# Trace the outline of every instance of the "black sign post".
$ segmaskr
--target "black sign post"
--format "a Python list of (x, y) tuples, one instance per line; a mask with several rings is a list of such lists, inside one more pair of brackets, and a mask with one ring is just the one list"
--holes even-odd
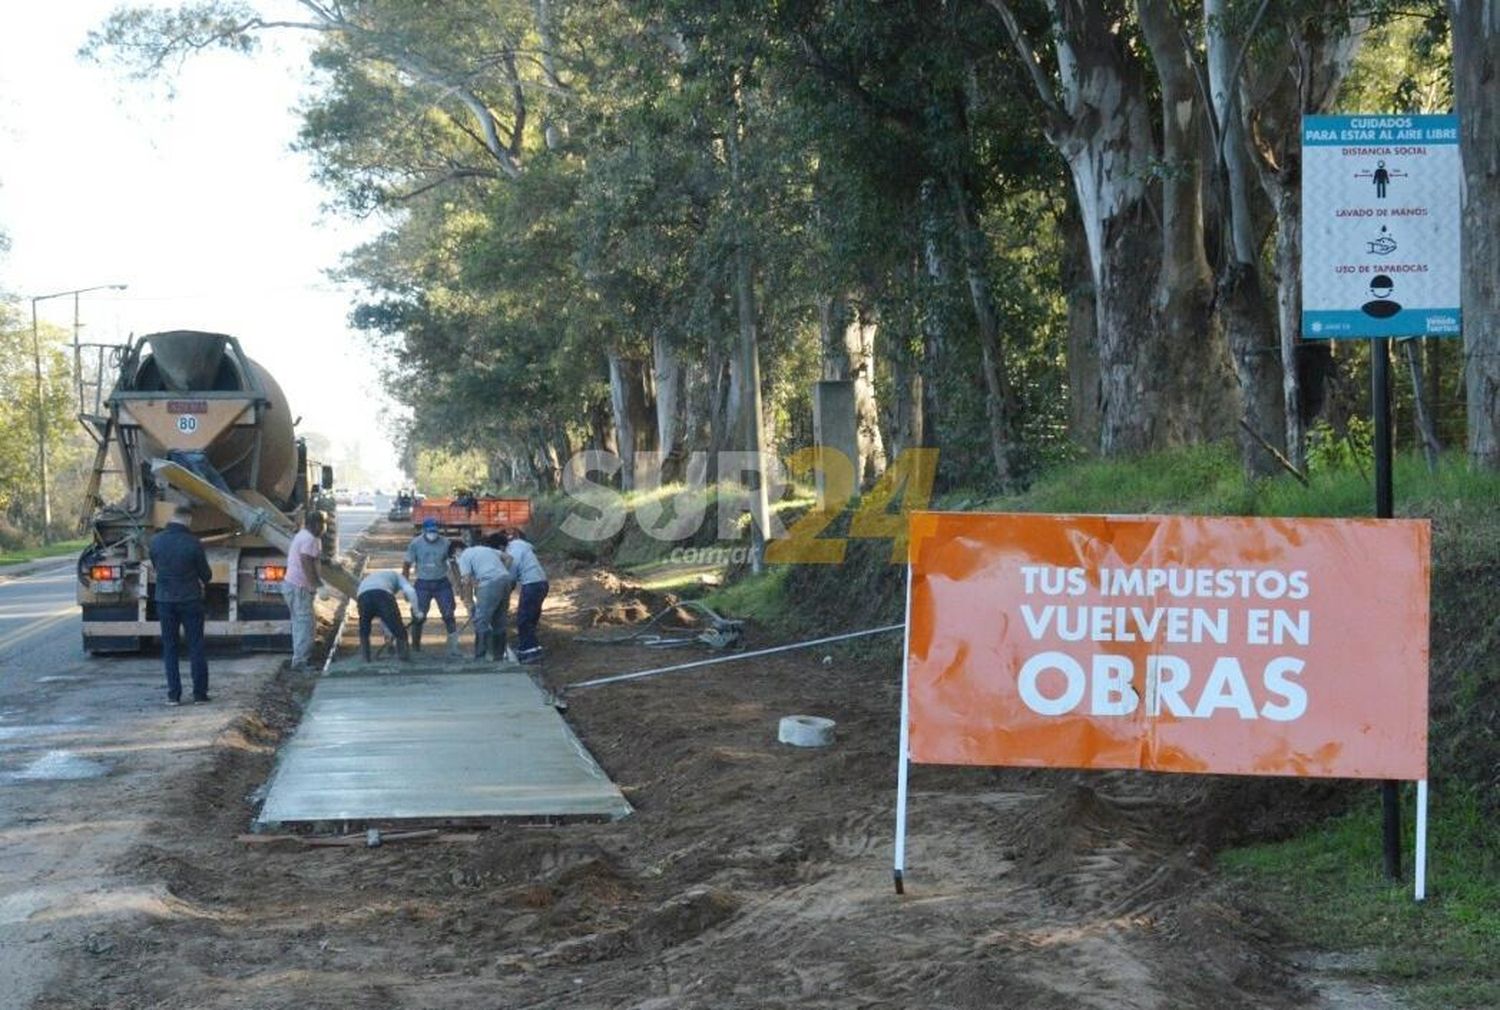
[[(1377, 518), (1392, 518), (1394, 509), (1392, 436), (1389, 373), (1389, 338), (1379, 337), (1371, 340), (1371, 382), (1375, 487), (1375, 514)], [(1383, 850), (1385, 875), (1392, 880), (1401, 880), (1401, 818), (1398, 782), (1383, 779), (1381, 788), (1383, 824)]]

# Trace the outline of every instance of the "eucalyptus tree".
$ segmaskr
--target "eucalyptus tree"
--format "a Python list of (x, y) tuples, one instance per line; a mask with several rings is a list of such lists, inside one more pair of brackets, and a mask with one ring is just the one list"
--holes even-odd
[[(1130, 4), (1114, 0), (1055, 0), (1023, 7), (1004, 0), (988, 0), (1007, 30), (1013, 50), (1024, 69), (1048, 136), (1068, 165), (1087, 246), (1097, 319), (1099, 358), (1100, 450), (1107, 455), (1130, 454), (1226, 433), (1227, 369), (1223, 343), (1212, 316), (1212, 279), (1202, 245), (1201, 165), (1192, 127), (1201, 120), (1201, 104), (1193, 97), (1190, 71), (1153, 30), (1144, 41)], [(1180, 122), (1175, 106), (1163, 112), (1155, 99), (1160, 85), (1143, 55), (1156, 39), (1159, 62), (1169, 76), (1167, 95), (1188, 102), (1189, 122)], [(1161, 120), (1166, 148), (1157, 143), (1153, 119)], [(1147, 14), (1163, 13), (1151, 0)]]
[[(955, 480), (1013, 485), (1023, 481), (1031, 464), (1026, 427), (1039, 406), (1027, 368), (1039, 331), (1031, 311), (1039, 302), (1034, 261), (1023, 263), (1024, 253), (1054, 229), (1057, 164), (1046, 150), (1030, 107), (1012, 99), (1013, 68), (995, 57), (1002, 29), (977, 4), (835, 4), (809, 0), (777, 6), (768, 29), (791, 43), (787, 54), (810, 83), (798, 93), (818, 157), (819, 233), (835, 298), (844, 291), (878, 310), (886, 331), (890, 427), (901, 443), (941, 444), (948, 460), (964, 459), (970, 432), (957, 422), (970, 404), (977, 406), (991, 476), (973, 474), (971, 461)], [(1014, 211), (1038, 193), (1044, 212), (1023, 225)]]
[(1500, 470), (1500, 279), (1500, 159), (1500, 90), (1495, 83), (1500, 74), (1500, 12), (1492, 0), (1449, 0), (1452, 21), (1454, 88), (1461, 127), (1460, 150), (1464, 173), (1462, 224), (1465, 267), (1461, 293), (1464, 315), (1469, 456), (1477, 465)]

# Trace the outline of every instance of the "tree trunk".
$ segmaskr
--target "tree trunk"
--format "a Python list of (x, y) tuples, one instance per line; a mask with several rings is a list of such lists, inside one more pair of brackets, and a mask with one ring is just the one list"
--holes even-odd
[[(743, 450), (765, 460), (765, 448), (756, 308), (749, 252), (741, 241), (735, 251), (736, 298), (739, 327), (738, 361), (741, 386), (741, 407), (739, 428), (743, 438)], [(751, 569), (757, 575), (763, 570), (764, 539), (770, 530), (769, 517), (768, 474), (761, 472), (749, 492), (752, 523)]]
[(1067, 346), (1067, 370), (1069, 390), (1069, 437), (1074, 444), (1095, 450), (1099, 447), (1100, 427), (1100, 378), (1096, 304), (1086, 241), (1074, 199), (1070, 199), (1061, 223), (1064, 248), (1061, 276), (1066, 304)]
[(923, 425), (924, 401), (924, 384), (919, 362), (913, 356), (909, 346), (904, 343), (890, 355), (894, 393), (890, 428), (892, 435), (889, 451), (891, 458), (897, 458), (904, 450), (925, 446)]
[(656, 395), (655, 403), (658, 445), (661, 453), (662, 484), (682, 479), (686, 455), (683, 414), (684, 394), (684, 369), (676, 351), (659, 332), (653, 339), (653, 364)]
[(1460, 153), (1462, 164), (1462, 242), (1464, 257), (1461, 297), (1466, 368), (1468, 444), (1469, 459), (1477, 466), (1500, 471), (1500, 142), (1500, 9), (1494, 0), (1450, 0), (1453, 46), (1453, 76), (1456, 107), (1460, 116)]
[[(1141, 61), (1121, 28), (1121, 20), (1093, 0), (1050, 0), (1059, 85), (1057, 94), (1006, 0), (989, 0), (1000, 15), (1045, 107), (1048, 136), (1069, 166), (1086, 240), (1095, 295), (1100, 356), (1100, 449), (1107, 455), (1129, 455), (1228, 432), (1221, 417), (1225, 371), (1221, 342), (1207, 325), (1208, 288), (1195, 276), (1202, 251), (1201, 226), (1194, 236), (1190, 208), (1199, 207), (1195, 174), (1184, 180), (1172, 176), (1194, 158), (1191, 150), (1176, 151), (1170, 172), (1162, 173), (1149, 118), (1150, 107)], [(1150, 203), (1149, 179), (1165, 174), (1163, 197), (1177, 209), (1160, 226)], [(1177, 113), (1192, 114), (1196, 98), (1185, 108), (1166, 102), (1168, 132), (1187, 136)], [(1188, 289), (1175, 289), (1155, 265), (1192, 279)], [(1141, 294), (1156, 291), (1158, 304), (1153, 307)]]
[(850, 317), (848, 300), (842, 295), (826, 295), (818, 298), (819, 336), (821, 375), (822, 380), (845, 381), (850, 378), (850, 360), (843, 336)]
[(843, 341), (849, 378), (854, 384), (856, 427), (860, 458), (856, 478), (863, 487), (871, 486), (884, 472), (888, 461), (880, 427), (880, 419), (875, 387), (875, 350), (876, 324), (866, 314), (862, 307), (856, 307), (844, 330)]
[(978, 331), (992, 455), (995, 464), (997, 481), (1002, 488), (1015, 488), (1019, 482), (1023, 463), (1023, 449), (1019, 435), (1018, 407), (1011, 384), (1000, 325), (989, 283), (983, 238), (963, 180), (950, 177), (954, 217), (964, 261), (966, 279)]
[(1163, 412), (1162, 440), (1149, 448), (1228, 433), (1226, 404), (1231, 400), (1213, 316), (1213, 277), (1205, 247), (1203, 197), (1203, 166), (1199, 155), (1204, 119), (1200, 94), (1181, 26), (1167, 0), (1137, 0), (1140, 19), (1161, 86), (1161, 264), (1156, 290), (1157, 338), (1178, 362), (1158, 358), (1177, 382), (1178, 409), (1188, 408), (1185, 417), (1172, 410)]
[(644, 362), (622, 356), (615, 351), (607, 355), (609, 374), (610, 398), (614, 427), (617, 434), (617, 452), (622, 460), (621, 477), (621, 490), (634, 490), (637, 452), (650, 451), (656, 446), (656, 419), (652, 394), (652, 375)]
[(948, 279), (947, 263), (942, 246), (937, 205), (939, 201), (935, 180), (923, 180), (919, 190), (922, 236), (922, 263), (918, 271), (917, 289), (920, 293), (920, 318), (922, 345), (919, 373), (923, 391), (920, 426), (925, 444), (936, 446), (940, 438), (940, 391), (939, 372), (946, 358), (947, 318), (944, 305)]
[[(1285, 443), (1285, 407), (1280, 360), (1281, 349), (1257, 268), (1254, 264), (1229, 263), (1221, 272), (1219, 295), (1221, 312), (1240, 393), (1240, 417), (1244, 425), (1271, 445), (1279, 447)], [(1280, 462), (1256, 438), (1242, 430), (1239, 439), (1242, 459), (1247, 475), (1267, 476), (1280, 472)]]
[(630, 398), (628, 364), (612, 351), (608, 356), (608, 366), (610, 398), (618, 454), (622, 462), (620, 473), (620, 485), (622, 490), (629, 491), (634, 489), (635, 451), (637, 441), (633, 413), (629, 404)]
[[(1238, 433), (1242, 460), (1248, 475), (1266, 477), (1278, 471), (1280, 463), (1261, 441), (1279, 449), (1286, 445), (1285, 398), (1278, 363), (1280, 352), (1258, 270), (1260, 238), (1251, 210), (1243, 126), (1239, 106), (1239, 82), (1234, 70), (1240, 40), (1230, 29), (1228, 0), (1204, 0), (1204, 14), (1218, 181), (1221, 186), (1225, 253), (1220, 271), (1218, 290), (1224, 328), (1239, 388), (1240, 420), (1249, 430)], [(1160, 4), (1163, 0), (1141, 0), (1143, 8)]]
[(855, 417), (859, 459), (855, 462), (856, 480), (862, 487), (872, 484), (885, 471), (886, 454), (880, 427), (879, 407), (874, 386), (874, 341), (876, 327), (856, 300), (840, 295), (823, 297), (819, 301), (819, 327), (822, 364), (821, 377), (825, 380), (853, 382)]
[(1421, 338), (1409, 338), (1395, 342), (1404, 352), (1412, 383), (1414, 412), (1413, 420), (1417, 442), (1422, 446), (1430, 473), (1436, 474), (1441, 453), (1441, 446), (1433, 422), (1432, 404), (1429, 399), (1429, 390), (1424, 378), (1420, 348)]
[(589, 447), (612, 453), (617, 453), (619, 444), (613, 419), (613, 413), (608, 403), (602, 399), (594, 402), (589, 409), (588, 424), (591, 435)]
[(1304, 396), (1315, 391), (1304, 388), (1302, 370), (1303, 342), (1301, 335), (1302, 288), (1300, 279), (1302, 231), (1300, 199), (1300, 149), (1294, 161), (1279, 172), (1261, 172), (1262, 184), (1276, 205), (1278, 225), (1274, 251), (1275, 274), (1277, 285), (1277, 319), (1282, 375), (1286, 454), (1290, 462), (1300, 470), (1306, 470), (1305, 424), (1309, 419), (1304, 408)]
[[(736, 357), (740, 366), (742, 408), (740, 422), (744, 451), (754, 454), (758, 460), (765, 461), (765, 446), (758, 336), (758, 318), (749, 235), (750, 215), (741, 166), (741, 135), (743, 113), (737, 93), (733, 116), (725, 135), (736, 218), (734, 241), (734, 280), (739, 339)], [(750, 558), (752, 573), (761, 574), (764, 566), (764, 539), (771, 531), (767, 473), (761, 472), (749, 493), (752, 522)]]
[[(1278, 28), (1283, 42), (1262, 59), (1247, 61), (1242, 74), (1238, 118), (1244, 130), (1242, 141), (1275, 212), (1277, 227), (1274, 256), (1286, 456), (1299, 469), (1305, 468), (1305, 432), (1310, 421), (1320, 413), (1328, 393), (1327, 380), (1335, 371), (1328, 342), (1301, 339), (1301, 252), (1302, 248), (1301, 191), (1301, 116), (1329, 112), (1357, 49), (1367, 18), (1314, 17), (1303, 11)], [(1325, 13), (1340, 14), (1331, 1)], [(1332, 34), (1323, 34), (1323, 25), (1337, 28)]]

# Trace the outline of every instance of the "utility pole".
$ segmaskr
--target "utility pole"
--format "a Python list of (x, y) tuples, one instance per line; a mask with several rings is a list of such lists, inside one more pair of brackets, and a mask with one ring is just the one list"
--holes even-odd
[(79, 296), (83, 293), (99, 290), (126, 290), (127, 284), (111, 284), (87, 287), (32, 297), (31, 306), (36, 403), (37, 439), (42, 519), (43, 524), (42, 537), (44, 543), (50, 542), (51, 512), (49, 470), (47, 444), (45, 397), (41, 360), (37, 305), (41, 301), (72, 295), (74, 299), (74, 342), (76, 347), (81, 326), (79, 312)]

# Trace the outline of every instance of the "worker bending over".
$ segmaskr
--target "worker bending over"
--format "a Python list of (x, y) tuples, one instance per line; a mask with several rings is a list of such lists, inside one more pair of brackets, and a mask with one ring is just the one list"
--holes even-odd
[(370, 634), (373, 622), (378, 617), (396, 643), (399, 660), (406, 661), (410, 658), (407, 631), (396, 601), (396, 592), (406, 596), (414, 614), (418, 598), (417, 590), (403, 575), (391, 570), (379, 570), (366, 574), (357, 587), (357, 603), (359, 622), (359, 642), (363, 660), (367, 663), (372, 661)]
[(413, 611), (411, 629), (411, 646), (414, 651), (420, 651), (423, 626), (431, 603), (436, 600), (447, 634), (447, 647), (449, 655), (457, 655), (458, 641), (453, 584), (449, 577), (451, 552), (449, 542), (439, 534), (435, 518), (428, 518), (423, 521), (421, 534), (412, 540), (407, 549), (401, 572), (402, 578), (411, 578), (411, 569), (415, 568), (416, 603)]
[(503, 660), (506, 650), (506, 624), (509, 607), (509, 600), (514, 582), (501, 551), (492, 546), (477, 544), (464, 549), (458, 558), (458, 568), (463, 592), (472, 616), (475, 638), (474, 659), (483, 659), (488, 650), (494, 660)]

